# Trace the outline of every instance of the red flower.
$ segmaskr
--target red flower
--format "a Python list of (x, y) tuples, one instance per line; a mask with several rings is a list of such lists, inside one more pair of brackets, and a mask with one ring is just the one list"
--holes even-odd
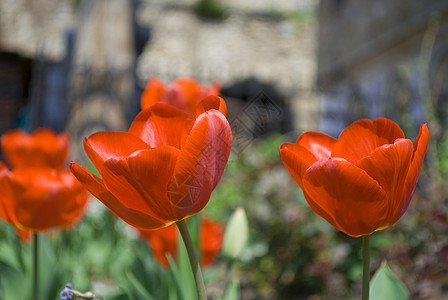
[(0, 218), (15, 226), (23, 237), (28, 236), (22, 231), (30, 231), (35, 233), (56, 227), (68, 228), (81, 217), (85, 205), (87, 200), (87, 194), (81, 185), (68, 170), (58, 170), (50, 168), (25, 168), (19, 167), (9, 171), (2, 162), (0, 165), (0, 204)]
[(210, 88), (201, 85), (193, 79), (189, 78), (180, 78), (174, 81), (169, 85), (167, 86), (157, 78), (153, 78), (149, 80), (145, 90), (142, 95), (141, 102), (142, 110), (148, 108), (148, 107), (157, 103), (163, 103), (175, 106), (196, 117), (196, 109), (199, 102), (206, 97), (210, 95), (219, 95), (220, 87), (218, 83), (213, 83)]
[(201, 259), (202, 265), (207, 266), (211, 264), (214, 260), (219, 252), (222, 246), (223, 242), (223, 226), (219, 223), (207, 217), (203, 217), (201, 222), (200, 235), (200, 241)]
[(164, 104), (156, 104), (140, 112), (134, 120), (128, 132), (98, 132), (85, 139), (84, 146), (87, 154), (101, 175), (102, 180), (75, 163), (71, 163), (72, 171), (85, 188), (112, 210), (118, 216), (131, 225), (141, 229), (157, 229), (186, 218), (199, 212), (206, 205), (213, 190), (219, 182), (230, 154), (231, 142), (231, 131), (228, 121), (220, 111), (223, 100), (216, 96), (208, 96), (197, 107), (197, 111), (202, 112), (196, 119), (175, 107)]
[[(169, 265), (166, 255), (170, 254), (174, 259), (177, 254), (178, 232), (177, 227), (173, 224), (167, 227), (155, 230), (140, 230), (140, 234), (148, 241), (148, 244), (152, 251), (154, 257), (163, 267), (168, 267)], [(210, 265), (214, 260), (218, 254), (221, 248), (223, 240), (223, 228), (221, 224), (207, 217), (201, 217), (200, 234), (200, 241), (201, 263), (204, 267)]]
[(57, 134), (50, 129), (40, 128), (29, 134), (19, 129), (11, 130), (1, 136), (1, 144), (4, 156), (11, 167), (49, 167), (58, 168), (62, 167), (67, 157), (69, 141), (69, 136), (65, 133)]
[(363, 119), (355, 122), (345, 129), (337, 140), (327, 135), (317, 132), (307, 132), (301, 135), (295, 144), (285, 143), (280, 146), (280, 158), (292, 176), (304, 192), (305, 198), (313, 210), (337, 229), (355, 237), (370, 234), (375, 231), (384, 229), (394, 224), (406, 211), (416, 185), (428, 143), (428, 129), (424, 123), (420, 128), (420, 132), (414, 143), (410, 140), (405, 138), (403, 132), (397, 124), (387, 118), (380, 118), (373, 121)]

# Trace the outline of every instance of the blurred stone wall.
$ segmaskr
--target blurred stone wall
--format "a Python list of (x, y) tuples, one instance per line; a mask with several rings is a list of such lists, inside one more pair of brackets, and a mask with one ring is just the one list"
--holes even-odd
[[(217, 80), (224, 87), (231, 87), (248, 80), (258, 81), (263, 86), (278, 90), (286, 104), (278, 119), (293, 117), (295, 130), (300, 131), (315, 129), (318, 123), (319, 105), (315, 92), (316, 64), (316, 12), (318, 0), (297, 0), (229, 1), (215, 0), (225, 8), (225, 17), (218, 20), (205, 20), (194, 13), (195, 0), (178, 0), (174, 1), (150, 0), (135, 1), (117, 0), (76, 1), (72, 0), (1, 0), (0, 5), (0, 49), (28, 57), (33, 61), (33, 76), (31, 85), (37, 92), (31, 91), (31, 103), (52, 108), (59, 94), (68, 113), (65, 119), (68, 129), (74, 136), (73, 144), (79, 144), (79, 137), (87, 135), (94, 130), (115, 129), (126, 129), (129, 124), (129, 110), (134, 116), (140, 107), (131, 94), (141, 91), (150, 77), (157, 76), (167, 83), (178, 77), (189, 76), (204, 84)], [(133, 49), (135, 33), (129, 26), (136, 22), (144, 27), (150, 27), (151, 40), (142, 47), (141, 55)], [(48, 89), (52, 89), (55, 82), (62, 82), (61, 71), (68, 82), (67, 87), (57, 87), (61, 92), (52, 95), (48, 105)], [(117, 9), (112, 7), (121, 1), (130, 6), (139, 4), (135, 20), (129, 9)], [(73, 56), (67, 57), (67, 36), (74, 36)], [(133, 85), (135, 68), (138, 76), (138, 86)], [(56, 64), (65, 60), (63, 69), (47, 63)], [(132, 18), (125, 21), (126, 25), (120, 25), (125, 18)], [(34, 124), (50, 124), (52, 122), (38, 122)], [(33, 113), (34, 117), (47, 114)], [(104, 99), (98, 103), (97, 96)], [(75, 156), (79, 149), (73, 149)]]
[(132, 12), (131, 1), (123, 0), (99, 0), (95, 1), (85, 0), (81, 2), (80, 19), (75, 47), (73, 54), (69, 96), (70, 112), (67, 128), (72, 137), (72, 160), (87, 160), (83, 150), (83, 138), (97, 131), (111, 130), (126, 131), (128, 127), (128, 113), (132, 96), (134, 83), (134, 62), (135, 58), (132, 22)]
[(302, 1), (218, 1), (226, 9), (224, 19), (208, 20), (198, 17), (192, 8), (196, 1), (147, 1), (138, 15), (139, 21), (151, 28), (151, 38), (139, 59), (138, 66), (139, 83), (143, 86), (150, 77), (156, 76), (168, 83), (178, 77), (192, 77), (204, 84), (209, 84), (217, 79), (224, 88), (248, 79), (254, 79), (273, 86), (283, 94), (294, 117), (294, 128), (297, 132), (316, 128), (319, 105), (314, 93), (316, 70), (316, 33), (315, 12), (317, 1), (306, 0)]
[(60, 61), (64, 56), (66, 52), (65, 30), (74, 27), (78, 21), (77, 8), (76, 1), (66, 0), (2, 0), (0, 3), (0, 49), (3, 51), (13, 52), (29, 58), (36, 58), (40, 53), (44, 54), (47, 60), (54, 61)]

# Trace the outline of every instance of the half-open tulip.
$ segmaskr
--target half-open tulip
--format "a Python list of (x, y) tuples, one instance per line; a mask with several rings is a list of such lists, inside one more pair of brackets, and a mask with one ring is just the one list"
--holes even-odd
[(75, 163), (71, 163), (72, 171), (84, 187), (116, 214), (130, 225), (142, 229), (155, 229), (167, 226), (197, 213), (208, 203), (211, 193), (219, 182), (230, 154), (232, 136), (229, 124), (224, 114), (220, 111), (223, 100), (217, 96), (209, 96), (199, 103), (196, 109), (200, 113), (196, 118), (173, 106), (165, 104), (155, 104), (140, 112), (136, 117), (127, 132), (96, 132), (84, 140), (85, 151), (101, 175), (101, 179)]
[(10, 130), (1, 136), (1, 143), (3, 154), (10, 167), (48, 167), (59, 168), (63, 166), (67, 157), (69, 142), (69, 136), (65, 133), (57, 134), (50, 129), (44, 128), (37, 129), (31, 134), (19, 129)]
[[(165, 267), (170, 266), (166, 255), (169, 254), (174, 258), (176, 258), (178, 241), (178, 230), (174, 224), (167, 227), (156, 230), (140, 230), (141, 236), (146, 239), (156, 261)], [(200, 243), (201, 263), (204, 267), (210, 265), (214, 260), (218, 254), (222, 246), (223, 238), (223, 226), (219, 223), (207, 217), (201, 217), (200, 230)]]
[(36, 233), (55, 227), (68, 228), (72, 226), (81, 216), (88, 198), (85, 190), (69, 170), (58, 170), (50, 168), (27, 168), (19, 167), (9, 171), (2, 162), (0, 164), (0, 213), (0, 218), (7, 222), (12, 224), (20, 230)]
[(163, 103), (175, 106), (192, 115), (196, 116), (196, 109), (199, 102), (206, 97), (210, 95), (218, 95), (220, 91), (220, 87), (218, 83), (214, 83), (209, 87), (201, 85), (195, 80), (190, 78), (181, 78), (177, 79), (167, 86), (157, 78), (154, 77), (149, 80), (141, 98), (141, 106), (143, 110), (157, 103)]
[(397, 124), (387, 118), (380, 118), (373, 121), (364, 119), (355, 122), (345, 129), (337, 139), (318, 132), (306, 132), (299, 137), (296, 143), (285, 143), (280, 146), (280, 155), (282, 162), (303, 191), (305, 198), (313, 210), (337, 229), (353, 237), (367, 235), (393, 225), (404, 214), (408, 207), (417, 182), (428, 143), (428, 130), (425, 124), (421, 125), (419, 133), (414, 142), (405, 138), (404, 133)]

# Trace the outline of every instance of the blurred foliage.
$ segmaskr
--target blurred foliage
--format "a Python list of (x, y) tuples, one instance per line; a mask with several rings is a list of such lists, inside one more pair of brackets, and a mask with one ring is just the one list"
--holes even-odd
[(197, 0), (197, 1), (194, 6), (195, 11), (198, 16), (205, 19), (216, 20), (222, 19), (225, 15), (225, 9), (222, 4), (218, 1), (214, 0)]

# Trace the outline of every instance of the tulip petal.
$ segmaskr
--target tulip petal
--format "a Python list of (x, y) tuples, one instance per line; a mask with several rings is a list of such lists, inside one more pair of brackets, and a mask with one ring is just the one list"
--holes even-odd
[(208, 95), (207, 88), (202, 86), (195, 80), (191, 78), (178, 78), (170, 84), (168, 93), (173, 92), (177, 95), (178, 103), (174, 103), (172, 104), (184, 110), (183, 106), (187, 107), (186, 111), (194, 112), (196, 106), (201, 99)]
[(44, 152), (43, 155), (47, 156), (47, 165), (56, 167), (63, 165), (68, 153), (69, 141), (69, 135), (65, 133), (56, 134), (53, 130), (45, 128), (38, 128), (31, 135), (33, 143), (37, 149)]
[(138, 137), (145, 142), (152, 148), (162, 146), (172, 146), (180, 149), (187, 138), (188, 134), (194, 123), (187, 113), (173, 106), (158, 103), (139, 113), (132, 123), (128, 132)]
[(1, 138), (3, 153), (7, 161), (12, 167), (31, 166), (39, 166), (37, 167), (48, 166), (58, 168), (62, 166), (65, 160), (67, 155), (69, 138), (67, 134), (63, 133), (58, 135), (53, 130), (44, 128), (37, 129), (31, 134), (19, 129), (11, 130), (4, 134)]
[(280, 157), (284, 165), (291, 175), (296, 182), (297, 182), (301, 189), (303, 189), (302, 179), (307, 169), (313, 164), (317, 161), (316, 157), (307, 149), (297, 144), (285, 143), (280, 146), (279, 151)]
[(382, 224), (387, 216), (387, 209), (386, 194), (379, 184), (374, 180), (364, 171), (343, 159), (339, 158), (329, 158), (318, 161), (307, 170), (303, 179), (304, 193), (306, 199), (312, 208), (322, 217), (337, 229), (355, 237), (372, 233)]
[(301, 146), (307, 149), (311, 153), (315, 156), (316, 160), (325, 159), (330, 157), (332, 150), (335, 145), (337, 141), (336, 139), (328, 135), (318, 132), (309, 131), (302, 134), (297, 140), (296, 144)]
[(397, 139), (394, 144), (389, 144), (381, 146), (368, 156), (358, 161), (355, 165), (367, 172), (371, 178), (377, 181), (388, 196), (388, 215), (385, 226), (389, 226), (393, 224), (393, 214), (397, 206), (399, 206), (402, 200), (404, 184), (408, 170), (410, 165), (413, 152), (413, 147), (412, 142), (408, 139)]
[(173, 208), (168, 198), (167, 187), (173, 173), (180, 150), (169, 146), (155, 148), (139, 151), (127, 158), (111, 159), (105, 162), (103, 169), (103, 181), (108, 190), (126, 206), (132, 209), (139, 210), (160, 219), (174, 221), (178, 221), (173, 212)]
[(337, 142), (334, 147), (331, 156), (344, 158), (348, 161), (354, 163), (370, 154), (372, 152), (377, 148), (385, 144), (393, 144), (397, 138), (405, 138), (404, 134), (400, 127), (394, 122), (386, 118), (379, 118), (373, 121), (366, 119), (362, 119), (355, 122), (348, 126), (340, 135)]
[(101, 175), (103, 165), (106, 160), (113, 158), (125, 157), (136, 151), (149, 148), (150, 146), (134, 135), (126, 132), (108, 131), (94, 133), (84, 140), (84, 146), (86, 153)]
[(0, 215), (0, 219), (4, 220), (5, 222), (12, 223), (10, 212), (12, 208), (13, 201), (13, 196), (9, 176), (10, 172), (2, 162), (0, 162)]
[(164, 83), (157, 78), (155, 77), (149, 80), (145, 89), (142, 94), (141, 101), (141, 106), (142, 110), (143, 110), (153, 105), (162, 99), (164, 94), (165, 94), (166, 89)]
[(427, 149), (429, 138), (429, 134), (428, 129), (426, 124), (422, 124), (420, 128), (419, 133), (417, 137), (414, 142), (414, 152), (411, 164), (408, 172), (406, 178), (403, 194), (404, 198), (400, 205), (396, 207), (394, 214), (395, 218), (394, 223), (404, 214), (408, 207), (412, 197), (415, 187), (417, 183), (424, 157)]
[(220, 97), (215, 95), (210, 95), (200, 101), (196, 108), (196, 115), (198, 116), (204, 112), (211, 109), (215, 109), (219, 111), (225, 116), (226, 116), (227, 110), (226, 104), (224, 100)]
[(92, 195), (98, 199), (124, 221), (132, 226), (142, 229), (151, 229), (162, 228), (168, 224), (163, 220), (159, 220), (138, 210), (129, 208), (124, 205), (109, 191), (107, 189), (101, 179), (90, 173), (82, 167), (72, 162), (70, 165), (71, 170), (75, 176), (81, 183)]
[(207, 203), (211, 193), (218, 183), (221, 177), (230, 154), (232, 139), (230, 126), (224, 115), (218, 111), (214, 110), (208, 110), (198, 117), (183, 148), (176, 165), (173, 177), (169, 185), (168, 191), (171, 202), (178, 208), (179, 217), (187, 217), (200, 211)]

